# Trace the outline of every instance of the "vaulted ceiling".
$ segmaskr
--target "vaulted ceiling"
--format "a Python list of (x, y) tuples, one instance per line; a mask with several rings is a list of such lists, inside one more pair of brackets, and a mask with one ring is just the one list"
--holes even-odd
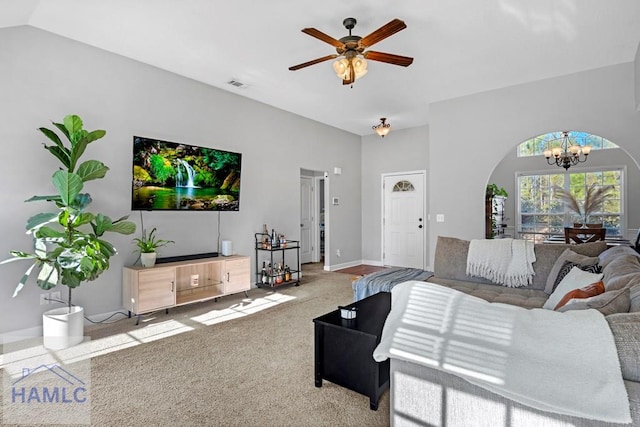
[[(0, 0), (0, 28), (21, 25), (29, 25), (143, 62), (239, 95), (360, 135), (372, 134), (371, 126), (384, 116), (397, 129), (429, 124), (429, 104), (438, 101), (606, 66), (633, 61), (640, 41), (640, 0), (400, 0), (328, 0), (311, 2), (298, 0), (233, 0)], [(341, 84), (328, 61), (296, 71), (289, 71), (287, 67), (334, 53), (334, 47), (300, 32), (302, 28), (313, 27), (337, 39), (349, 34), (341, 23), (348, 16), (358, 20), (352, 34), (364, 36), (395, 18), (405, 20), (407, 28), (375, 45), (375, 50), (416, 58), (408, 68), (370, 61), (367, 75), (356, 81), (352, 88)], [(230, 79), (245, 83), (245, 89), (229, 85)]]

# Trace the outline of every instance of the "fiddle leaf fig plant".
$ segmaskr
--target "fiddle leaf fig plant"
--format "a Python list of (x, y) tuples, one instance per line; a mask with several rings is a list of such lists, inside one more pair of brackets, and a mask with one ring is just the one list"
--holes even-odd
[(78, 115), (69, 115), (64, 118), (62, 123), (52, 123), (66, 139), (64, 143), (55, 131), (43, 127), (39, 129), (54, 145), (43, 145), (63, 166), (52, 175), (52, 182), (58, 194), (32, 197), (25, 202), (45, 201), (54, 205), (56, 210), (37, 214), (28, 219), (26, 225), (27, 233), (33, 237), (33, 252), (9, 251), (12, 256), (1, 264), (19, 260), (28, 260), (32, 262), (15, 289), (13, 297), (23, 288), (30, 276), (37, 273), (36, 284), (45, 291), (60, 284), (68, 287), (68, 305), (71, 310), (71, 290), (86, 281), (93, 281), (109, 268), (109, 259), (117, 253), (113, 245), (102, 237), (106, 232), (113, 232), (127, 235), (135, 232), (136, 227), (133, 222), (127, 221), (128, 215), (115, 220), (101, 213), (93, 213), (87, 210), (93, 198), (87, 193), (83, 193), (85, 182), (104, 178), (109, 168), (98, 160), (87, 160), (79, 163), (81, 158), (89, 144), (101, 138), (107, 133), (103, 130), (86, 131), (83, 127), (83, 122)]

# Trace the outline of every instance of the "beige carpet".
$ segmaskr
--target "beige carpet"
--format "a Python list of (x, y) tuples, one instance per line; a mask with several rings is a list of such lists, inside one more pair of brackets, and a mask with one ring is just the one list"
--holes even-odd
[[(298, 287), (284, 287), (277, 290), (255, 289), (249, 292), (249, 300), (241, 294), (205, 303), (182, 307), (145, 317), (138, 327), (133, 319), (125, 319), (109, 325), (102, 325), (88, 330), (94, 345), (102, 342), (101, 348), (112, 346), (111, 350), (91, 359), (91, 423), (99, 426), (389, 426), (389, 391), (383, 394), (377, 411), (369, 410), (369, 398), (325, 381), (320, 389), (314, 386), (314, 353), (313, 318), (352, 301), (351, 275), (322, 271), (320, 265), (304, 265), (302, 284)], [(118, 344), (118, 340), (124, 340), (127, 344)], [(275, 305), (256, 311), (271, 304)]]

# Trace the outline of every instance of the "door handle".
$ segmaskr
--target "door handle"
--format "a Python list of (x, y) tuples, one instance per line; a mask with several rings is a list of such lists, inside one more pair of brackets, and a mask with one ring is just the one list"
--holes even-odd
[(417, 227), (421, 229), (422, 228), (423, 228), (422, 224), (421, 224)]
[(418, 220), (419, 222), (423, 222), (421, 221), (424, 219), (420, 218)]

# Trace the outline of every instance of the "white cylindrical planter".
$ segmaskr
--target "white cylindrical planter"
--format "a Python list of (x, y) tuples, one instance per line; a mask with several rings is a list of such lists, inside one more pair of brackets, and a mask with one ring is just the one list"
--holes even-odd
[(71, 310), (67, 307), (57, 308), (43, 313), (43, 342), (46, 349), (58, 350), (71, 347), (82, 342), (84, 338), (84, 312), (83, 307), (73, 306)]
[(143, 267), (153, 267), (155, 264), (157, 255), (156, 251), (151, 253), (140, 253), (140, 257), (141, 263)]

